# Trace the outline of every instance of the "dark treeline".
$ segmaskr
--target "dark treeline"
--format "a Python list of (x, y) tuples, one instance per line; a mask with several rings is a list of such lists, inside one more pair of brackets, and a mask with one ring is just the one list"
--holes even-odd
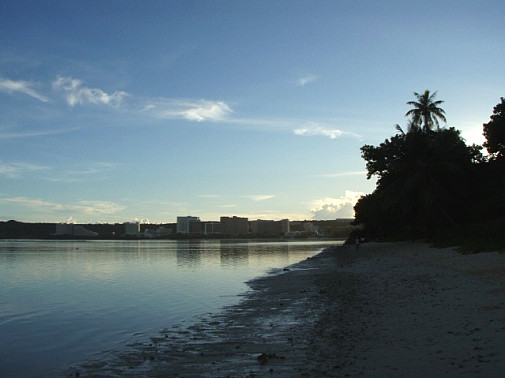
[[(176, 223), (151, 224), (140, 224), (140, 233), (137, 235), (125, 235), (125, 224), (121, 223), (109, 224), (105, 223), (87, 224), (75, 224), (83, 227), (89, 231), (95, 232), (96, 236), (60, 235), (55, 235), (57, 223), (28, 223), (11, 220), (4, 222), (0, 221), (0, 239), (61, 239), (65, 240), (70, 239), (97, 240), (143, 239), (152, 235), (157, 239), (172, 239), (176, 240), (183, 239), (221, 239), (234, 238), (237, 236), (219, 234), (205, 235), (202, 233), (193, 233), (188, 235), (178, 234), (176, 230)], [(328, 238), (345, 239), (358, 227), (352, 225), (352, 219), (337, 219), (335, 220), (315, 220), (295, 222), (291, 222), (292, 231), (302, 231), (291, 237), (299, 239), (311, 238), (316, 236)], [(256, 234), (252, 234), (243, 235), (244, 238), (283, 238), (286, 236), (282, 233), (274, 234), (270, 233)], [(311, 223), (317, 231), (303, 231), (303, 223)], [(156, 230), (161, 227), (165, 228), (168, 232), (162, 235), (156, 235)]]
[[(20, 222), (13, 220), (5, 222), (0, 222), (0, 239), (68, 239), (69, 237), (63, 235), (59, 236), (55, 236), (56, 227), (56, 223), (32, 223)], [(114, 238), (124, 233), (124, 224), (81, 224), (85, 229), (98, 233), (97, 237), (80, 237), (83, 239), (105, 239)]]
[[(377, 146), (366, 145), (361, 148), (362, 156), (366, 162), (368, 177), (377, 176), (376, 189), (372, 193), (361, 198), (355, 206), (356, 222), (364, 224), (367, 238), (422, 238), (459, 243), (458, 238), (469, 239), (473, 235), (477, 244), (489, 242), (503, 244), (505, 237), (503, 232), (505, 224), (505, 100), (501, 97), (501, 102), (495, 106), (489, 122), (483, 125), (483, 133), (486, 139), (484, 146), (474, 145), (468, 146), (457, 129), (440, 127), (439, 121), (445, 122), (445, 113), (439, 106), (443, 101), (435, 101), (436, 93), (425, 92), (421, 94), (415, 93), (417, 101), (407, 102), (414, 108), (405, 114), (411, 118), (405, 131), (397, 125), (398, 133)], [(486, 156), (482, 152), (484, 148), (488, 149)]]

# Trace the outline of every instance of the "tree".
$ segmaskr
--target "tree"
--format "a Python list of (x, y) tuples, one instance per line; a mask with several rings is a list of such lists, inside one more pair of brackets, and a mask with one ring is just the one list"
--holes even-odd
[(402, 127), (398, 124), (395, 125), (396, 130), (400, 132), (402, 135), (406, 135), (406, 133), (415, 132), (413, 131), (417, 131), (421, 128), (416, 124), (411, 120), (410, 119), (407, 125), (407, 132), (404, 131)]
[(501, 102), (494, 107), (493, 111), (493, 115), (491, 115), (491, 119), (488, 123), (483, 125), (483, 134), (487, 140), (484, 145), (493, 158), (500, 159), (505, 157), (505, 100), (502, 96)]
[(476, 152), (475, 148), (467, 146), (456, 129), (441, 129), (428, 133), (420, 129), (414, 129), (405, 134), (398, 134), (386, 140), (378, 146), (365, 145), (361, 148), (362, 156), (365, 160), (369, 179), (373, 174), (378, 177), (376, 190), (371, 194), (359, 200), (355, 207), (356, 221), (365, 223), (367, 228), (382, 235), (415, 231), (419, 234), (427, 235), (444, 228), (453, 226), (469, 217), (466, 204), (472, 202), (474, 192)]
[(435, 125), (439, 129), (439, 120), (446, 122), (445, 111), (439, 107), (444, 101), (440, 100), (435, 101), (435, 99), (437, 92), (430, 94), (430, 90), (425, 90), (424, 94), (413, 92), (418, 101), (411, 101), (407, 102), (408, 105), (412, 105), (413, 109), (409, 110), (405, 115), (412, 117), (412, 124), (422, 127), (425, 132), (432, 130)]

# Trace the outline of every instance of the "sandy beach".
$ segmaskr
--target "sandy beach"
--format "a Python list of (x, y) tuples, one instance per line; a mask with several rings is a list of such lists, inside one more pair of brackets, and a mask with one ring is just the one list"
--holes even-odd
[(452, 249), (435, 249), (424, 243), (363, 243), (357, 252), (355, 246), (345, 246), (328, 249), (316, 256), (284, 269), (280, 274), (263, 277), (249, 283), (251, 288), (238, 305), (227, 308), (218, 314), (207, 314), (190, 327), (179, 327), (163, 330), (149, 341), (130, 346), (127, 350), (110, 353), (102, 359), (73, 367), (66, 372), (69, 376), (237, 377), (289, 377), (356, 376), (377, 377), (392, 376), (441, 377), (466, 375), (488, 377), (500, 376), (505, 368), (505, 254), (496, 252), (463, 255)]

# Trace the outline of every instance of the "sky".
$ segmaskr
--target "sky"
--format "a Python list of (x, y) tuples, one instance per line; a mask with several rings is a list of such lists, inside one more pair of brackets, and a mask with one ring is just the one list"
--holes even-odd
[(239, 216), (257, 219), (317, 220), (353, 217), (353, 205), (361, 195), (373, 192), (377, 181), (367, 179), (365, 163), (359, 149), (366, 144), (377, 145), (396, 133), (395, 124), (406, 125), (407, 101), (415, 100), (413, 92), (436, 91), (449, 122), (444, 126), (458, 128), (468, 143), (483, 143), (482, 128), (505, 93), (505, 4), (504, 0), (412, 1), (379, 0), (369, 1), (154, 1), (14, 1), (0, 0), (0, 221), (13, 220), (28, 222), (120, 223), (134, 221), (157, 223), (175, 222), (177, 216), (198, 216), (202, 221), (219, 220), (219, 216)]

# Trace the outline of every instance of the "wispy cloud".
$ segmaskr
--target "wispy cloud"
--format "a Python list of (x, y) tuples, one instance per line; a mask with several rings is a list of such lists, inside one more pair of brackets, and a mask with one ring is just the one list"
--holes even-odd
[(116, 169), (116, 164), (111, 162), (96, 162), (88, 164), (81, 168), (69, 170), (66, 172), (73, 175), (90, 175), (102, 173), (111, 171)]
[[(109, 93), (99, 88), (87, 87), (83, 81), (69, 76), (58, 76), (52, 83), (53, 89), (64, 96), (65, 100), (71, 107), (88, 104), (105, 105), (125, 111), (131, 114), (169, 120), (174, 119), (180, 119), (195, 122), (218, 122), (256, 128), (287, 130), (301, 136), (323, 136), (335, 139), (345, 135), (359, 137), (358, 135), (343, 131), (333, 125), (299, 119), (279, 118), (274, 119), (250, 118), (245, 118), (234, 116), (234, 112), (230, 104), (224, 101), (208, 99), (154, 98), (145, 97), (141, 98), (123, 91), (116, 91)], [(47, 103), (48, 99), (34, 90), (28, 81), (14, 81), (6, 79), (0, 79), (0, 90), (8, 92), (15, 91), (29, 95)], [(54, 134), (75, 130), (76, 128), (68, 130), (25, 131), (4, 132), (0, 131), (0, 139), (21, 138)], [(304, 86), (318, 79), (317, 75), (307, 75), (297, 79), (297, 85)]]
[[(165, 206), (187, 206), (190, 204), (186, 202), (176, 202), (161, 200), (143, 200), (139, 202), (142, 204), (148, 204), (155, 205), (160, 206), (158, 205)], [(127, 200), (130, 202), (134, 202), (136, 200), (132, 199)]]
[(78, 203), (69, 205), (46, 201), (39, 199), (32, 199), (24, 197), (5, 198), (2, 201), (19, 205), (37, 210), (41, 212), (47, 211), (52, 212), (70, 212), (88, 216), (93, 215), (115, 214), (125, 209), (126, 207), (110, 201), (79, 201)]
[(74, 79), (70, 77), (58, 77), (52, 84), (54, 90), (61, 91), (65, 94), (66, 101), (70, 106), (74, 106), (77, 104), (82, 105), (87, 103), (96, 104), (101, 104), (114, 106), (118, 106), (128, 94), (123, 91), (116, 91), (110, 94), (98, 88), (91, 88), (84, 86), (82, 81), (78, 79)]
[(0, 176), (11, 179), (15, 179), (24, 177), (27, 174), (38, 171), (50, 170), (51, 167), (29, 163), (23, 162), (12, 162), (8, 163), (0, 161)]
[(33, 84), (29, 82), (25, 81), (16, 81), (4, 78), (0, 78), (0, 91), (10, 93), (8, 94), (18, 92), (30, 96), (43, 102), (48, 102), (49, 100), (48, 98), (33, 89)]
[(318, 78), (318, 76), (314, 75), (308, 75), (302, 77), (297, 80), (297, 86), (301, 86), (302, 87), (308, 84), (317, 80)]
[(88, 215), (97, 214), (112, 214), (116, 213), (125, 209), (126, 207), (115, 203), (110, 201), (79, 201), (77, 205), (70, 206), (71, 209), (75, 209)]
[(325, 136), (331, 139), (335, 139), (345, 134), (342, 130), (330, 128), (319, 126), (315, 126), (313, 127), (307, 127), (295, 129), (294, 132), (295, 135), (306, 136)]
[(303, 125), (300, 121), (300, 127), (294, 129), (293, 131), (295, 135), (304, 136), (323, 136), (328, 137), (331, 139), (336, 139), (344, 136), (349, 137), (361, 139), (361, 136), (355, 133), (344, 131), (338, 128), (333, 127), (333, 125), (326, 123), (321, 123), (312, 121), (310, 122), (304, 122)]
[(0, 130), (0, 139), (9, 139), (26, 138), (42, 136), (61, 134), (78, 130), (80, 129), (75, 127), (73, 128), (64, 129), (42, 130), (37, 130), (15, 131), (10, 131)]
[(220, 205), (217, 207), (224, 208), (234, 208), (238, 206), (235, 204), (222, 204), (224, 205)]
[(74, 183), (88, 181), (91, 179), (96, 180), (102, 180), (107, 178), (106, 174), (116, 169), (116, 164), (111, 162), (92, 162), (90, 163), (83, 163), (79, 166), (65, 169), (59, 169), (57, 174), (50, 176), (44, 177), (45, 180), (53, 182), (70, 183)]
[(220, 196), (216, 194), (200, 194), (202, 195), (198, 195), (198, 197), (203, 198), (209, 198), (207, 199), (214, 198), (219, 198)]
[(267, 200), (276, 197), (276, 195), (266, 195), (262, 194), (264, 195), (248, 195), (243, 197), (257, 202)]
[(150, 102), (144, 107), (144, 111), (147, 112), (157, 118), (168, 119), (176, 118), (199, 122), (208, 121), (221, 121), (227, 119), (232, 112), (232, 110), (229, 105), (222, 101), (200, 100), (163, 99), (158, 99)]

